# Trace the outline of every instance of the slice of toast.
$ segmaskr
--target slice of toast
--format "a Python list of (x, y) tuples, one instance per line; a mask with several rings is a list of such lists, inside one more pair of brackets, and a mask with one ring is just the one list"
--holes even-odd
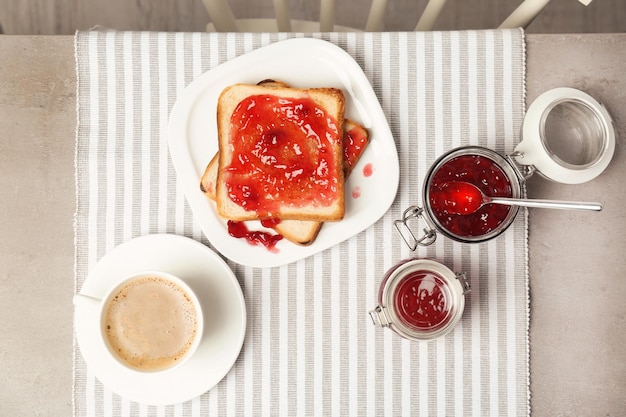
[(343, 134), (343, 146), (344, 168), (344, 177), (347, 178), (350, 174), (360, 158), (369, 141), (369, 132), (365, 127), (349, 119), (344, 119)]
[[(344, 119), (343, 134), (344, 176), (347, 178), (358, 161), (369, 141), (369, 135), (367, 129), (352, 120)], [(293, 220), (283, 220), (274, 226), (274, 229), (286, 239), (294, 243), (305, 246), (310, 244), (315, 240), (324, 222), (313, 221)], [(201, 180), (200, 187), (203, 193), (212, 200), (216, 200), (216, 187), (219, 155), (217, 152), (207, 166)]]
[(334, 221), (342, 219), (345, 211), (342, 132), (345, 104), (345, 98), (340, 89), (328, 88), (296, 89), (270, 83), (270, 86), (238, 84), (226, 88), (219, 97), (217, 110), (219, 149), (216, 189), (217, 212), (221, 217), (237, 221), (273, 218), (292, 220)]
[(209, 198), (214, 201), (216, 200), (216, 188), (218, 165), (219, 153), (216, 153), (211, 160), (207, 166), (201, 178), (200, 187), (201, 191)]
[[(347, 178), (358, 161), (369, 140), (369, 134), (366, 128), (352, 120), (345, 118), (343, 128), (343, 155), (344, 159), (343, 164), (344, 178)], [(210, 161), (205, 170), (202, 176), (200, 185), (201, 191), (207, 195), (212, 200), (216, 201), (216, 190), (219, 153), (216, 153)]]

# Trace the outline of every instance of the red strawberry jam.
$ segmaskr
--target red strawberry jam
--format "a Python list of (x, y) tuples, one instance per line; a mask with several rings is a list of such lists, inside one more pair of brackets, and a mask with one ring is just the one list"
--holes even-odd
[(483, 203), (483, 199), (479, 189), (470, 183), (459, 181), (452, 181), (442, 185), (439, 189), (433, 191), (431, 197), (441, 203), (449, 213), (467, 215), (474, 213), (482, 207)]
[(449, 298), (447, 285), (438, 274), (428, 271), (422, 270), (413, 272), (407, 275), (398, 283), (394, 295), (396, 313), (405, 324), (417, 330), (435, 330), (444, 326), (451, 318), (450, 311), (452, 302)]
[(250, 231), (244, 222), (240, 222), (229, 220), (227, 224), (229, 235), (236, 238), (244, 238), (250, 245), (261, 245), (267, 248), (271, 252), (278, 252), (276, 245), (279, 241), (283, 239), (283, 236), (279, 234), (272, 234), (261, 231)]
[(363, 150), (367, 144), (368, 138), (360, 127), (353, 127), (350, 129), (344, 131), (343, 138), (343, 155), (346, 174), (350, 172), (358, 160)]
[(363, 173), (364, 177), (371, 177), (374, 171), (373, 166), (370, 162), (363, 167)]
[(226, 183), (228, 194), (232, 201), (249, 211), (254, 211), (262, 218), (276, 217), (283, 207), (328, 206), (335, 201), (339, 191), (338, 184), (339, 172), (343, 167), (335, 162), (333, 150), (340, 139), (338, 122), (310, 98), (280, 98), (273, 95), (254, 95), (246, 98), (239, 103), (231, 117), (231, 145), (234, 150), (232, 160), (227, 169)]
[[(472, 184), (479, 188), (486, 196), (497, 197), (512, 197), (512, 188), (509, 178), (497, 164), (489, 158), (481, 155), (470, 154), (455, 157), (443, 163), (432, 176), (428, 190), (428, 199), (433, 215), (445, 230), (461, 237), (475, 237), (485, 235), (497, 229), (506, 219), (511, 208), (505, 205), (487, 204), (479, 208), (472, 213), (462, 213), (457, 204), (463, 198), (463, 190), (457, 190), (451, 189), (449, 184), (455, 182), (463, 182)], [(471, 205), (467, 200), (465, 204)]]

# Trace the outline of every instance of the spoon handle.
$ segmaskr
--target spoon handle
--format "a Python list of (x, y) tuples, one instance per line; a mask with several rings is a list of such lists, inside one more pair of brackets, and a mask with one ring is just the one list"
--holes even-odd
[(576, 202), (539, 199), (524, 199), (496, 197), (490, 197), (488, 202), (492, 203), (519, 206), (542, 208), (578, 210), (582, 210), (601, 211), (603, 207), (601, 203), (595, 202)]

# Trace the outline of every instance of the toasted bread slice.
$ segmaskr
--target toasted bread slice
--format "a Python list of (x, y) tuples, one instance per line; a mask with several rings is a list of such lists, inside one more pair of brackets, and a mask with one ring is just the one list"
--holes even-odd
[(272, 84), (271, 88), (260, 85), (237, 84), (224, 89), (218, 101), (217, 116), (219, 151), (216, 190), (217, 211), (221, 217), (237, 221), (273, 218), (292, 220), (336, 221), (342, 219), (345, 213), (342, 132), (345, 104), (345, 98), (340, 89), (327, 88), (298, 89)]
[(269, 88), (290, 88), (290, 85), (287, 84), (281, 81), (270, 79), (264, 79), (256, 84), (257, 86), (261, 86)]
[(212, 200), (216, 201), (216, 188), (217, 176), (219, 157), (219, 153), (216, 153), (207, 166), (201, 178), (200, 187), (201, 191)]
[[(344, 178), (347, 178), (358, 161), (369, 140), (369, 134), (366, 128), (352, 120), (345, 118), (343, 128), (343, 148), (344, 160), (343, 162)], [(201, 179), (200, 189), (211, 199), (216, 201), (216, 189), (219, 153), (216, 153), (210, 161), (205, 170)]]
[[(343, 135), (344, 157), (344, 173), (346, 179), (358, 161), (369, 141), (369, 135), (367, 129), (352, 120), (344, 119)], [(294, 243), (305, 246), (311, 244), (317, 236), (324, 222), (313, 221), (291, 220), (283, 220), (274, 226), (274, 229), (286, 239)], [(201, 189), (204, 194), (212, 200), (216, 200), (216, 188), (219, 154), (216, 154), (209, 163), (201, 179)]]
[(343, 134), (343, 145), (344, 167), (344, 177), (347, 178), (350, 174), (360, 158), (369, 141), (369, 132), (365, 127), (349, 119), (344, 119)]

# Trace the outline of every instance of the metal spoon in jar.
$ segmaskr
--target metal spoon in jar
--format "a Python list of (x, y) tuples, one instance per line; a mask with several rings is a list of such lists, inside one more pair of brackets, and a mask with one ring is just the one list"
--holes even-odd
[(582, 210), (598, 211), (602, 210), (602, 204), (595, 202), (574, 202), (553, 200), (492, 197), (487, 196), (477, 187), (473, 184), (462, 181), (449, 181), (438, 190), (443, 193), (446, 209), (450, 214), (468, 215), (478, 211), (484, 204), (498, 204), (530, 207), (559, 209)]

